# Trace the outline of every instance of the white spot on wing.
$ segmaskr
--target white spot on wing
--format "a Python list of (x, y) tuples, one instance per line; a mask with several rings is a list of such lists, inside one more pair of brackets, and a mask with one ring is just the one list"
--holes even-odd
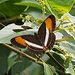
[(46, 27), (46, 33), (44, 45), (47, 46), (47, 44), (49, 36), (49, 31)]
[(43, 49), (43, 47), (39, 45), (32, 43), (26, 40), (25, 41), (26, 43), (31, 46), (38, 48)]

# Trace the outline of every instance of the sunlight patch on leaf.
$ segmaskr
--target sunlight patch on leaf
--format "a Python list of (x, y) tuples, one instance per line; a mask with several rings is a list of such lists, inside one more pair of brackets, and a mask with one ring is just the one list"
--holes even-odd
[[(7, 26), (6, 26), (2, 29), (0, 31), (0, 43), (6, 43), (10, 44), (10, 42), (11, 38), (22, 35), (31, 34), (32, 34), (37, 31), (36, 27), (35, 29), (31, 29), (19, 32), (14, 32), (13, 29), (22, 29), (21, 26), (15, 25), (14, 23), (12, 24), (11, 24)], [(25, 25), (26, 25), (26, 24), (25, 23)]]
[(9, 1), (7, 0), (0, 0), (0, 3), (2, 3), (6, 1)]

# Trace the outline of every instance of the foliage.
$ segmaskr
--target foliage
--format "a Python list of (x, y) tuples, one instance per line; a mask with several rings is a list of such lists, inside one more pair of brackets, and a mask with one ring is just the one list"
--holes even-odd
[[(72, 8), (75, 1), (73, 0), (39, 0), (0, 0), (0, 22), (1, 22), (8, 26), (5, 26), (0, 23), (1, 26), (0, 27), (1, 31), (0, 29), (0, 75), (34, 75), (55, 75), (65, 75), (69, 74), (74, 75), (75, 73), (75, 39), (75, 17), (71, 15), (75, 15), (75, 8)], [(20, 51), (20, 53), (11, 51), (9, 51), (13, 49), (9, 46), (5, 45), (5, 43), (10, 44), (11, 46), (11, 41), (10, 43), (11, 38), (19, 35), (34, 34), (34, 32), (36, 32), (41, 24), (47, 16), (51, 15), (49, 14), (53, 14), (56, 18), (56, 30), (54, 32), (56, 36), (56, 40), (55, 44), (52, 49), (52, 50), (47, 51), (47, 53), (51, 53), (56, 60), (63, 66), (64, 66), (65, 70), (64, 71), (59, 67), (61, 66), (56, 65), (56, 62), (55, 62), (45, 54), (40, 57), (42, 58), (40, 58), (34, 54), (30, 53), (27, 49), (28, 48), (23, 49), (13, 46), (14, 47), (17, 49), (20, 49), (17, 51)], [(23, 26), (28, 26), (34, 28), (32, 29), (24, 29), (20, 27), (23, 25), (16, 25), (15, 23), (19, 24), (18, 21), (22, 20), (22, 24), (24, 22)], [(22, 56), (23, 54), (23, 53), (25, 53), (36, 59), (34, 62), (36, 63), (31, 62), (32, 59), (30, 59), (30, 60)], [(37, 61), (35, 61), (39, 58), (41, 60)], [(12, 31), (14, 30), (18, 31), (16, 32)], [(23, 52), (22, 54), (19, 54), (22, 52)], [(11, 23), (13, 24), (8, 24)], [(41, 65), (36, 65), (39, 64)], [(58, 37), (59, 36), (61, 37)]]

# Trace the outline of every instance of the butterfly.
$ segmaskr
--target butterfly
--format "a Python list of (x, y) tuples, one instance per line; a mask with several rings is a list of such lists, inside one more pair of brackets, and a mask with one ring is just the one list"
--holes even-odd
[(56, 38), (54, 33), (52, 32), (54, 31), (56, 27), (56, 23), (54, 15), (51, 15), (47, 17), (41, 25), (36, 33), (33, 34), (35, 35), (24, 35), (15, 37), (11, 39), (11, 43), (19, 47), (23, 48), (28, 47), (28, 50), (33, 53), (36, 54), (41, 54), (45, 53), (45, 51), (52, 48), (55, 42), (55, 40)]

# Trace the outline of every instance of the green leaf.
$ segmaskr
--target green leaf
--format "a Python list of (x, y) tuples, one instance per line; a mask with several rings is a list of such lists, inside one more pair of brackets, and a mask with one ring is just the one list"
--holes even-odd
[(45, 75), (54, 75), (54, 74), (58, 75), (55, 70), (54, 67), (45, 63), (43, 63), (44, 69), (44, 71)]
[[(7, 1), (6, 1), (0, 4), (0, 17), (5, 18), (3, 19), (7, 19), (7, 17), (14, 17), (18, 16), (24, 11), (25, 7), (26, 6), (21, 6), (13, 4), (15, 3), (15, 0), (9, 0)], [(2, 1), (3, 1), (4, 0), (2, 0)]]
[(21, 0), (21, 2), (17, 2), (14, 4), (18, 5), (27, 6), (38, 8), (40, 9), (41, 6), (40, 5), (36, 0)]
[(75, 16), (73, 16), (69, 13), (65, 13), (61, 18), (61, 19), (63, 22), (67, 22), (68, 20), (69, 23), (67, 23), (65, 25), (67, 24), (67, 26), (71, 24), (68, 24), (71, 23), (72, 24), (74, 24), (75, 22)]
[(24, 70), (30, 66), (32, 64), (30, 60), (29, 60), (24, 57), (20, 58), (18, 58), (16, 62), (19, 61), (19, 62), (13, 65), (11, 69), (12, 75), (16, 75), (21, 73), (22, 71), (23, 73), (23, 69)]
[[(61, 60), (62, 63), (62, 59), (65, 60), (66, 58), (64, 55), (64, 54), (53, 51), (51, 52), (54, 53), (56, 59), (59, 60)], [(58, 51), (59, 51), (59, 50), (58, 49)], [(60, 58), (61, 59), (59, 59), (59, 58)]]
[(73, 63), (69, 63), (69, 67), (66, 69), (66, 73), (70, 73), (71, 75), (75, 75), (75, 67), (71, 64)]
[(74, 17), (75, 15), (75, 8), (74, 7), (75, 5), (73, 5), (72, 10), (71, 8), (70, 12)]
[(0, 44), (0, 75), (4, 75), (7, 71), (8, 65), (8, 60), (7, 62), (8, 58), (8, 57), (10, 53), (10, 49), (9, 49), (6, 47)]
[(32, 65), (26, 68), (24, 71), (28, 72), (29, 75), (44, 75), (43, 71), (43, 67), (35, 63), (32, 63)]
[(7, 71), (11, 70), (11, 74), (14, 75), (19, 74), (24, 70), (29, 67), (32, 63), (32, 62), (24, 57), (21, 57), (23, 56), (16, 54), (18, 53), (12, 52), (11, 53), (8, 58), (8, 67)]
[(74, 0), (66, 0), (62, 1), (58, 0), (59, 1), (55, 0), (48, 0), (48, 3), (53, 13), (57, 15), (59, 17), (65, 13), (70, 11), (74, 3)]
[[(65, 27), (62, 31), (61, 29), (60, 32), (63, 36), (61, 37), (64, 38), (70, 37), (72, 36), (68, 34), (65, 30)], [(65, 41), (66, 41), (66, 40), (65, 39)]]
[(63, 37), (61, 38), (65, 38), (74, 37), (73, 38), (71, 39), (67, 40), (64, 41), (59, 43), (61, 48), (64, 50), (66, 50), (70, 53), (72, 53), (75, 57), (75, 39), (74, 40), (75, 36), (75, 33), (74, 32), (70, 32), (70, 31), (64, 28), (64, 30), (59, 32), (62, 33)]
[(64, 63), (66, 68), (70, 67), (69, 66), (70, 61), (71, 63), (72, 58), (71, 57), (67, 57)]
[(17, 54), (13, 52), (12, 51), (8, 58), (8, 70), (6, 71), (9, 71), (13, 66), (14, 65), (17, 63), (18, 65), (18, 62), (22, 62), (20, 61), (16, 61), (18, 57), (17, 55), (16, 57)]
[(75, 31), (73, 32), (68, 31), (70, 30), (66, 30), (67, 33), (74, 38), (75, 41)]
[(72, 56), (75, 56), (75, 47), (71, 46), (70, 44), (65, 42), (61, 42), (60, 44), (60, 48), (64, 49), (62, 50), (66, 50), (70, 53), (74, 55)]

